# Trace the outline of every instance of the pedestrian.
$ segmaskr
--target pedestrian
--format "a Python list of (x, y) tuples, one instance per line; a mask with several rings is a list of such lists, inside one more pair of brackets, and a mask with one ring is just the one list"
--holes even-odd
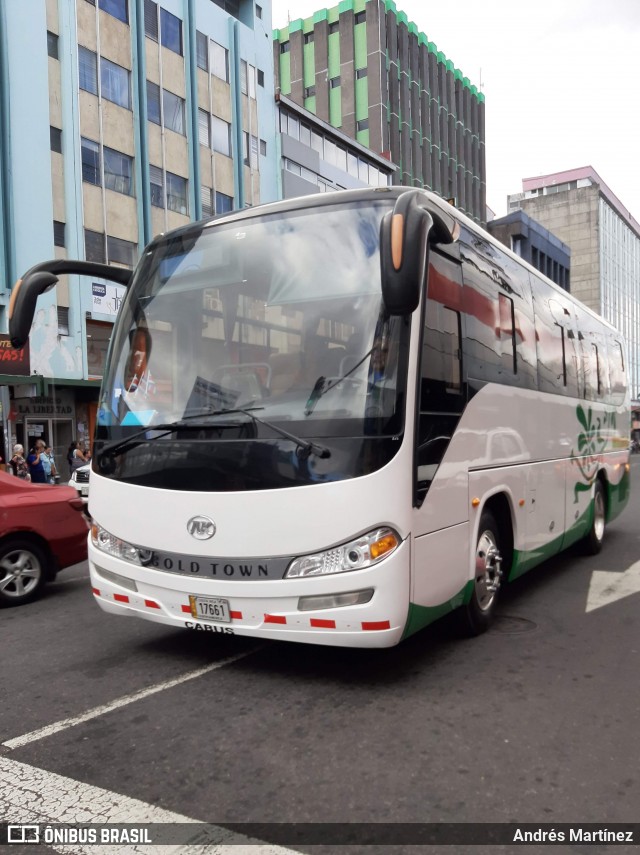
[(24, 457), (24, 447), (20, 444), (15, 444), (13, 448), (13, 456), (10, 461), (10, 467), (13, 475), (23, 480), (27, 481), (31, 480), (28, 464)]
[(47, 483), (53, 484), (56, 483), (55, 477), (58, 475), (53, 454), (53, 451), (50, 445), (45, 445), (44, 451), (41, 454), (41, 458), (45, 472)]
[(32, 483), (47, 484), (48, 480), (44, 463), (42, 456), (45, 449), (45, 444), (43, 440), (37, 440), (33, 448), (27, 458), (27, 462)]
[(81, 448), (78, 441), (73, 441), (70, 445), (68, 452), (67, 458), (71, 472), (75, 471), (78, 468), (86, 464), (87, 460), (84, 453)]

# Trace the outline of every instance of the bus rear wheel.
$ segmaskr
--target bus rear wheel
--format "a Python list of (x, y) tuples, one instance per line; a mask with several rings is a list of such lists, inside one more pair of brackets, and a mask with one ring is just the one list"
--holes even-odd
[(474, 578), (473, 589), (469, 603), (462, 607), (462, 621), (465, 632), (470, 635), (479, 635), (487, 630), (494, 618), (503, 575), (499, 527), (491, 511), (484, 510), (481, 517), (475, 554)]
[(606, 507), (605, 492), (603, 484), (600, 479), (596, 479), (594, 486), (593, 507), (593, 519), (589, 531), (584, 540), (584, 547), (586, 552), (593, 555), (597, 554), (601, 551), (604, 539), (606, 518)]

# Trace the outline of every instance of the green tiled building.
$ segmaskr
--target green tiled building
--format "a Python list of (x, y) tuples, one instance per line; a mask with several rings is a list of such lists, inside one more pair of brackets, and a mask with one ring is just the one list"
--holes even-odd
[(294, 20), (287, 27), (274, 32), (276, 86), (281, 93), (375, 152), (383, 154), (399, 166), (393, 183), (429, 188), (453, 200), (458, 207), (478, 222), (485, 223), (485, 171), (484, 96), (390, 0), (343, 0), (335, 8), (318, 10), (311, 18)]

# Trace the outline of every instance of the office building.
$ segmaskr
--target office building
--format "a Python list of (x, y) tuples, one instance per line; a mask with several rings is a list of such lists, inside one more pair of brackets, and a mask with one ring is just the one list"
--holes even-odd
[(571, 248), (571, 292), (621, 331), (626, 338), (628, 346), (628, 363), (632, 397), (638, 397), (640, 382), (640, 224), (591, 166), (579, 168), (522, 180), (522, 192), (508, 196), (509, 211), (521, 209), (548, 229)]
[[(274, 33), (274, 58), (277, 90), (282, 94), (365, 147), (388, 158), (399, 167), (393, 176), (393, 183), (428, 188), (454, 201), (458, 208), (484, 225), (486, 206), (484, 96), (391, 0), (345, 0), (331, 9), (320, 9), (307, 19), (296, 19)], [(424, 11), (428, 22), (428, 6)]]
[(571, 249), (547, 229), (519, 208), (503, 217), (490, 220), (487, 225), (487, 230), (498, 240), (538, 270), (565, 290), (570, 291), (570, 275)]
[[(32, 264), (51, 258), (77, 258), (132, 267), (143, 247), (154, 235), (196, 219), (277, 198), (278, 188), (270, 0), (258, 4), (250, 0), (34, 0), (28, 2), (0, 2), (0, 334), (0, 355), (8, 354), (7, 311), (12, 285)], [(17, 360), (6, 358), (0, 368), (0, 397), (5, 453), (15, 439), (29, 447), (38, 435), (53, 443), (59, 459), (72, 439), (88, 440), (92, 436), (105, 354), (124, 289), (109, 283), (63, 276), (55, 289), (40, 298), (29, 345)]]

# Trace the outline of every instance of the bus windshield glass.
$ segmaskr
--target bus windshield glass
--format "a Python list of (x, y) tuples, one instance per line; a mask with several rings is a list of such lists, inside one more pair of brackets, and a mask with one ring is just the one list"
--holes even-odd
[(104, 475), (137, 484), (169, 489), (221, 491), (270, 489), (356, 477), (382, 467), (399, 449), (403, 426), (408, 325), (404, 318), (387, 318), (382, 304), (379, 240), (381, 218), (389, 209), (389, 202), (358, 204), (354, 202), (195, 225), (155, 242), (142, 259), (120, 313), (111, 345), (99, 411), (94, 467)]

